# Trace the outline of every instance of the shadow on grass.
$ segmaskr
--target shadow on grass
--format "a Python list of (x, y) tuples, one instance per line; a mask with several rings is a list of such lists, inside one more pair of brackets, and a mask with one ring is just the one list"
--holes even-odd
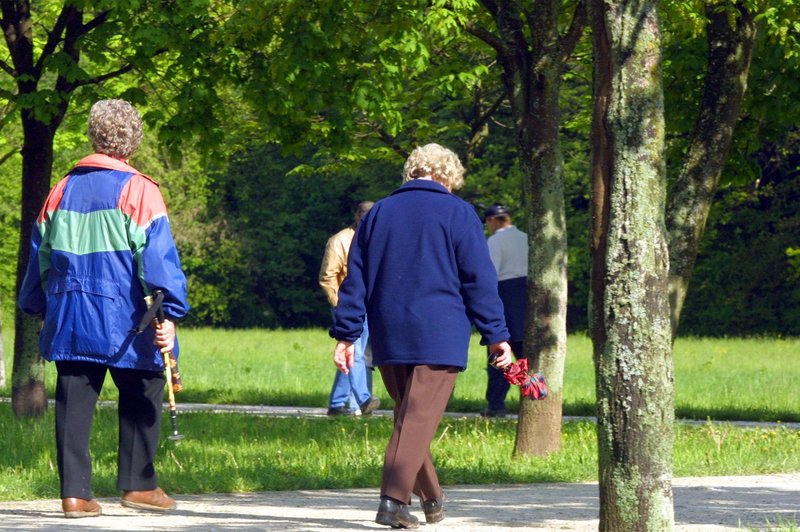
[(772, 422), (800, 422), (800, 411), (779, 411), (763, 409), (740, 409), (728, 407), (715, 409), (716, 408), (704, 408), (678, 407), (675, 414), (677, 419), (684, 419), (705, 420), (709, 419), (717, 421), (749, 421)]

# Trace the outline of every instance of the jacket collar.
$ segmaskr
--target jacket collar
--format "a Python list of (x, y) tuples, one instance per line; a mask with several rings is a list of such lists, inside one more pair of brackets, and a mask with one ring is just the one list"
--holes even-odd
[(425, 179), (415, 179), (405, 183), (390, 195), (394, 195), (403, 192), (415, 190), (423, 190), (447, 194), (452, 194), (444, 186), (437, 182)]
[(75, 168), (82, 167), (89, 167), (107, 169), (131, 173), (141, 175), (157, 185), (159, 184), (150, 177), (143, 174), (128, 164), (118, 159), (113, 158), (107, 155), (98, 153), (93, 154), (85, 157), (76, 163)]

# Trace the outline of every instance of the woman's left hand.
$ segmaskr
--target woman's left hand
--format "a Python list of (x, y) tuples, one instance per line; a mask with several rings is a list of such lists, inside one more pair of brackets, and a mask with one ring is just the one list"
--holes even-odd
[(506, 341), (489, 345), (489, 352), (497, 355), (493, 364), (494, 367), (501, 369), (510, 365), (513, 363), (513, 355), (510, 344)]

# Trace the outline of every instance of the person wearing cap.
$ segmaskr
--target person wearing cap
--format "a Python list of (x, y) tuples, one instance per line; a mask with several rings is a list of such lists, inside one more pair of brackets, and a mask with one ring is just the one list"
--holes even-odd
[[(522, 354), (527, 303), (528, 236), (512, 224), (512, 217), (504, 205), (494, 204), (485, 211), (484, 218), (490, 233), (488, 244), (491, 260), (496, 270), (498, 278), (498, 293), (503, 303), (505, 320), (510, 334), (510, 345), (515, 356), (519, 358)], [(488, 406), (482, 412), (483, 417), (503, 417), (507, 415), (505, 400), (510, 386), (501, 371), (487, 363), (488, 377), (486, 395)]]
[[(355, 343), (354, 364), (348, 374), (336, 371), (330, 396), (327, 415), (334, 416), (359, 414), (369, 415), (380, 406), (380, 399), (372, 394), (371, 377), (366, 358), (369, 334), (365, 316), (363, 332)], [(353, 224), (336, 233), (328, 239), (319, 274), (319, 283), (333, 311), (338, 304), (338, 290), (347, 274), (347, 259), (352, 240), (359, 222), (375, 203), (370, 201), (362, 201), (357, 205)], [(349, 400), (350, 406), (345, 405)]]
[(403, 184), (389, 196), (377, 202), (359, 223), (349, 254), (348, 273), (340, 289), (331, 336), (337, 340), (333, 355), (334, 364), (346, 374), (354, 364), (354, 342), (360, 336), (365, 316), (369, 316), (373, 363), (378, 367), (388, 393), (394, 401), (394, 429), (385, 450), (379, 506), (375, 522), (395, 528), (418, 528), (419, 520), (408, 511), (413, 492), (419, 499), (428, 524), (444, 519), (444, 497), (429, 449), (453, 390), (458, 374), (465, 369), (473, 324), (485, 345), (499, 355), (496, 364), (502, 368), (512, 363), (512, 355), (497, 289), (497, 275), (491, 264), (482, 224), (473, 207), (451, 192), (463, 184), (464, 169), (455, 153), (435, 143), (414, 149), (404, 165)]

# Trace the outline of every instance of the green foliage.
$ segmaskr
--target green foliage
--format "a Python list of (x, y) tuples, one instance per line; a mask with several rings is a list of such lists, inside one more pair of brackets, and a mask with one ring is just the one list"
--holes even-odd
[[(191, 322), (241, 327), (291, 327), (327, 324), (330, 318), (328, 308), (318, 284), (318, 273), (326, 241), (334, 233), (351, 223), (355, 205), (362, 200), (377, 200), (399, 184), (400, 169), (380, 163), (360, 166), (354, 173), (316, 171), (313, 166), (300, 167), (301, 163), (311, 159), (310, 153), (303, 159), (282, 155), (277, 147), (268, 145), (237, 154), (226, 169), (212, 174), (208, 187), (209, 194), (206, 208), (194, 214), (192, 236), (184, 232), (184, 265), (194, 293), (190, 298), (195, 308)], [(197, 228), (203, 228), (207, 233), (198, 235)]]
[(724, 189), (712, 210), (683, 313), (681, 324), (681, 334), (730, 335), (747, 335), (773, 333), (788, 335), (800, 335), (800, 289), (797, 282), (797, 267), (789, 250), (797, 246), (800, 223), (800, 179), (796, 154), (788, 161), (795, 160), (791, 173), (776, 173), (760, 187), (729, 187)]

